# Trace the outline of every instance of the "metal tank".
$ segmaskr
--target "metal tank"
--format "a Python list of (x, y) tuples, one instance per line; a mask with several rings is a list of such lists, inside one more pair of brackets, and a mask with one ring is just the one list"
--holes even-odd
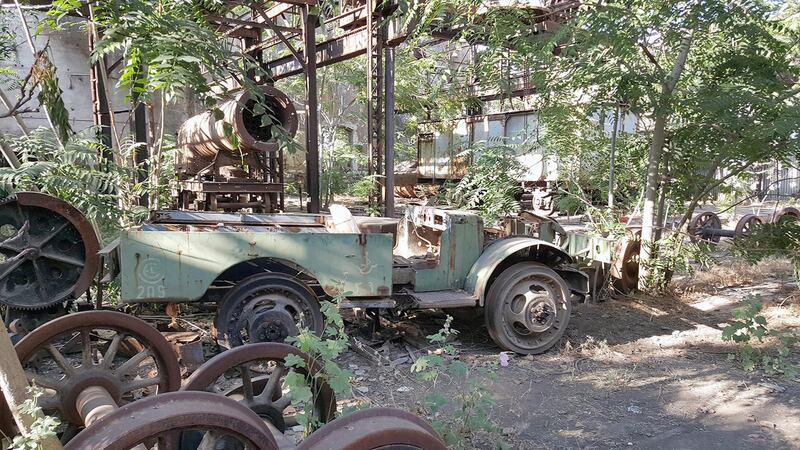
[[(249, 91), (240, 91), (234, 98), (223, 103), (218, 108), (223, 114), (219, 120), (215, 115), (215, 111), (208, 111), (194, 116), (185, 121), (177, 132), (177, 143), (180, 149), (175, 171), (182, 176), (193, 176), (213, 165), (219, 152), (235, 153), (276, 152), (279, 146), (269, 127), (261, 127), (261, 117), (253, 114), (253, 108), (257, 103)], [(272, 86), (265, 85), (257, 87), (263, 93), (268, 113), (276, 118), (291, 137), (297, 132), (298, 122), (295, 108), (290, 98), (283, 92)], [(226, 124), (230, 124), (232, 133), (238, 140), (238, 147), (231, 142), (225, 131)]]

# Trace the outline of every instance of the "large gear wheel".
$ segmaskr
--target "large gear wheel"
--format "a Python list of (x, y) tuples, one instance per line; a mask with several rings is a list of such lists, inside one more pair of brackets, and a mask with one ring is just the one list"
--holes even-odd
[(88, 289), (100, 266), (99, 241), (93, 226), (80, 211), (67, 203), (50, 195), (34, 192), (21, 192), (0, 202), (0, 303), (15, 309), (28, 310), (40, 310), (80, 296)]

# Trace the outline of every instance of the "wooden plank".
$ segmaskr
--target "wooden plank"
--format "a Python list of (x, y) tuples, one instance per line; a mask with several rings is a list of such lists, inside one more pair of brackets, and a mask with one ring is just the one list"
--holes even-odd
[[(31, 398), (27, 391), (29, 387), (25, 373), (18, 359), (8, 333), (4, 329), (0, 331), (0, 388), (17, 426), (24, 433), (28, 433), (35, 421), (33, 416), (22, 414), (19, 410), (20, 405)], [(50, 437), (39, 442), (41, 450), (55, 450), (63, 448), (56, 437)]]

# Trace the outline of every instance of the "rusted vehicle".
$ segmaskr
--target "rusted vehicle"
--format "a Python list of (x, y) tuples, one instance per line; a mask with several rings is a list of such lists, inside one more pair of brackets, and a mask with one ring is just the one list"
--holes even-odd
[(282, 341), (303, 326), (321, 332), (323, 323), (319, 300), (337, 297), (344, 308), (411, 309), (484, 308), (489, 333), (501, 348), (527, 354), (544, 352), (556, 343), (566, 328), (573, 300), (588, 293), (588, 277), (577, 268), (567, 248), (528, 236), (493, 238), (491, 233), (485, 233), (479, 216), (474, 213), (417, 206), (410, 207), (402, 219), (353, 217), (345, 207), (333, 206), (330, 215), (298, 214), (257, 214), (186, 211), (156, 211), (148, 223), (122, 231), (117, 242), (99, 252), (105, 263), (99, 264), (97, 237), (78, 211), (58, 199), (37, 193), (22, 193), (0, 206), (3, 260), (0, 265), (0, 303), (21, 310), (42, 310), (83, 294), (102, 266), (108, 281), (118, 275), (121, 300), (127, 303), (156, 302), (170, 303), (213, 302), (219, 303), (216, 327), (220, 337), (229, 347), (256, 341)]
[(574, 297), (588, 294), (587, 276), (572, 266), (570, 254), (549, 242), (522, 236), (490, 240), (485, 237), (481, 219), (474, 213), (424, 207), (410, 207), (402, 219), (353, 217), (345, 207), (333, 207), (331, 215), (295, 214), (238, 214), (174, 211), (157, 211), (150, 223), (122, 231), (117, 247), (109, 255), (120, 275), (121, 297), (124, 302), (219, 302), (216, 325), (219, 335), (231, 346), (254, 341), (281, 341), (303, 326), (320, 332), (324, 324), (318, 301), (337, 296), (342, 307), (394, 309), (432, 309), (485, 307), (487, 325), (493, 339), (505, 349), (527, 354), (544, 352), (557, 342), (566, 327)]

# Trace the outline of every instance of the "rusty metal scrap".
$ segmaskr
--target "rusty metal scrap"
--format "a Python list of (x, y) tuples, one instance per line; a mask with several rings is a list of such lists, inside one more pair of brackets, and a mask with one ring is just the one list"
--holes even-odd
[[(185, 175), (196, 175), (213, 163), (219, 152), (276, 152), (279, 147), (270, 127), (261, 127), (261, 116), (255, 114), (254, 109), (256, 101), (248, 91), (241, 91), (232, 99), (223, 103), (214, 111), (207, 111), (189, 118), (178, 131), (177, 143), (181, 150), (176, 166), (176, 172)], [(273, 116), (290, 136), (294, 136), (298, 127), (298, 121), (294, 105), (286, 94), (271, 86), (258, 86), (264, 96), (268, 115)], [(232, 136), (236, 137), (236, 142), (232, 142)]]

